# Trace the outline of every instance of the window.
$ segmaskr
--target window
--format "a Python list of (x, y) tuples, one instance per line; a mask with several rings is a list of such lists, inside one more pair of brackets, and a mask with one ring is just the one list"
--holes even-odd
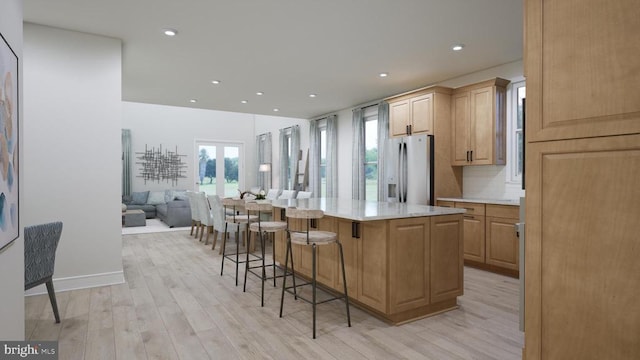
[(364, 165), (365, 169), (365, 200), (378, 201), (378, 119), (377, 106), (365, 108), (364, 120), (365, 142), (365, 161)]
[(523, 128), (524, 124), (523, 101), (526, 96), (526, 86), (524, 81), (520, 81), (512, 84), (512, 107), (511, 132), (512, 136), (511, 145), (511, 153), (512, 159), (511, 164), (511, 182), (522, 183), (522, 174), (524, 167), (524, 160), (523, 156), (524, 146), (524, 137)]
[(327, 193), (327, 125), (326, 121), (322, 121), (319, 125), (320, 135), (320, 161), (319, 165), (320, 179), (320, 192), (319, 197), (326, 197)]

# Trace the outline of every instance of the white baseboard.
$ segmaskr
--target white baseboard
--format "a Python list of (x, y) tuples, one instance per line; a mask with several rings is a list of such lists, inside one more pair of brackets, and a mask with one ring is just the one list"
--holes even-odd
[[(120, 284), (125, 282), (123, 270), (114, 272), (87, 275), (53, 279), (55, 292), (60, 292), (73, 290)], [(25, 296), (30, 296), (35, 295), (46, 294), (47, 292), (45, 284), (42, 284), (26, 291), (25, 292)]]

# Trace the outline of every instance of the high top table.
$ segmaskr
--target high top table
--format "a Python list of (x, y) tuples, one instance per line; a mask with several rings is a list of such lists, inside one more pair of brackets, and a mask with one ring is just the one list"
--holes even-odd
[[(274, 219), (285, 221), (285, 207), (293, 207), (324, 210), (325, 216), (312, 224), (316, 229), (336, 232), (344, 250), (347, 285), (350, 301), (389, 323), (400, 324), (457, 308), (457, 297), (463, 294), (463, 209), (333, 198), (314, 198), (310, 199), (274, 200)], [(317, 280), (330, 290), (342, 291), (342, 281), (336, 245), (318, 249)], [(311, 253), (308, 249), (293, 245), (294, 267), (297, 274), (307, 278), (311, 276)], [(284, 264), (286, 245), (286, 234), (280, 234), (276, 239), (274, 256), (279, 263)], [(289, 227), (299, 230), (305, 222), (290, 218)]]

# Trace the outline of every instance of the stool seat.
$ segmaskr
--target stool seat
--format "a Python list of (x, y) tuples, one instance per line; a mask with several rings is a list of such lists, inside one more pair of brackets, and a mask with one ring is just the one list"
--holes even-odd
[(293, 244), (306, 245), (325, 245), (335, 243), (337, 239), (337, 234), (333, 232), (323, 231), (308, 231), (308, 238), (306, 232), (295, 232), (291, 231), (291, 241)]
[(257, 232), (261, 231), (271, 233), (286, 230), (287, 226), (287, 222), (269, 221), (263, 222), (255, 222), (250, 224), (250, 231)]
[(251, 215), (247, 216), (246, 214), (241, 214), (236, 216), (230, 215), (232, 216), (228, 215), (226, 217), (226, 221), (229, 222), (242, 223), (253, 222), (258, 220), (258, 216), (256, 215)]

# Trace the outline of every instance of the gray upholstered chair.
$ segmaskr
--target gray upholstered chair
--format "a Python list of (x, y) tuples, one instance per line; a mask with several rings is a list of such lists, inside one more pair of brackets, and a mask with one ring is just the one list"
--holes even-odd
[(295, 190), (283, 190), (278, 198), (279, 199), (295, 199), (297, 191)]
[(296, 196), (296, 199), (307, 199), (311, 198), (313, 193), (312, 192), (304, 191), (299, 191)]
[(55, 263), (55, 253), (60, 239), (63, 226), (63, 222), (55, 222), (24, 227), (24, 276), (25, 290), (27, 290), (41, 284), (45, 283), (53, 310), (56, 322), (60, 322), (59, 314), (52, 279)]
[(281, 192), (281, 190), (277, 189), (269, 189), (266, 195), (266, 199), (269, 200), (277, 200)]

